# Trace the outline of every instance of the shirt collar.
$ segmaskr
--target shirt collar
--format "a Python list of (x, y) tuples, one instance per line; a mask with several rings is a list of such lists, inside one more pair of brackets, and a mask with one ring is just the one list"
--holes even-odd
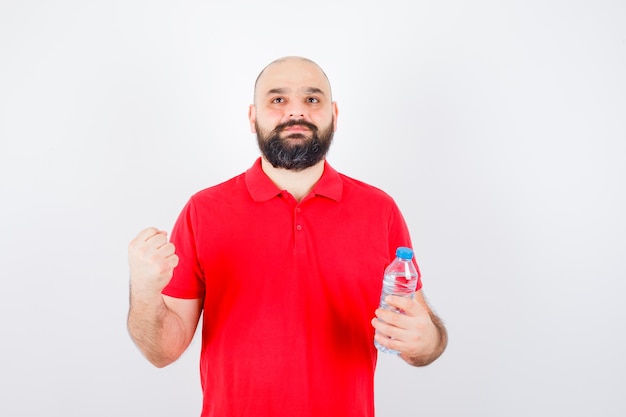
[[(266, 201), (281, 194), (281, 190), (277, 187), (263, 171), (261, 165), (261, 158), (259, 157), (252, 166), (245, 173), (245, 182), (248, 190), (254, 201), (261, 202)], [(324, 161), (324, 170), (321, 177), (313, 188), (312, 193), (316, 195), (327, 197), (336, 201), (340, 201), (342, 195), (343, 185), (341, 178), (338, 172), (329, 165), (327, 161)]]

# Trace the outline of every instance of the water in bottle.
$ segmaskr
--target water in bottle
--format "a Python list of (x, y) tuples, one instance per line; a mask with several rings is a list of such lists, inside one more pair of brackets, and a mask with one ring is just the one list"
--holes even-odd
[[(412, 261), (413, 255), (412, 249), (405, 247), (399, 247), (396, 251), (396, 257), (386, 268), (384, 274), (380, 303), (380, 308), (395, 311), (399, 310), (388, 305), (385, 301), (386, 295), (392, 295), (406, 297), (412, 297), (416, 288), (418, 276), (417, 271)], [(398, 355), (398, 351), (386, 348), (375, 341), (375, 346), (379, 351)]]

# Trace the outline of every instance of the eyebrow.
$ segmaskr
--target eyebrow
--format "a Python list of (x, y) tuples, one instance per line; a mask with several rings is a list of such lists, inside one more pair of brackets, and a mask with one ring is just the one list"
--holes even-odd
[[(320, 94), (324, 96), (325, 96), (324, 92), (320, 88), (314, 87), (308, 87), (303, 90), (305, 94)], [(267, 93), (267, 95), (276, 94), (285, 94), (291, 91), (290, 90), (289, 88), (271, 88)]]

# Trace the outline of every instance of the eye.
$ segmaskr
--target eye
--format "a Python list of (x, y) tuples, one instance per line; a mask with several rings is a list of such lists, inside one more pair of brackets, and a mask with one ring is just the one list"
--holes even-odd
[(276, 97), (271, 100), (271, 102), (277, 104), (284, 103), (285, 101), (286, 100), (282, 97)]
[(318, 98), (314, 97), (308, 97), (307, 100), (308, 103), (316, 104), (320, 102)]

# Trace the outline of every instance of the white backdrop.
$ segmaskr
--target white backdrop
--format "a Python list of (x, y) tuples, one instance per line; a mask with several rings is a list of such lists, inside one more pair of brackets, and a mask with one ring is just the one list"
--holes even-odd
[(248, 1), (35, 1), (1, 0), (0, 7), (0, 262), (2, 281), (0, 364), (0, 416), (198, 416), (201, 399), (198, 372), (199, 339), (177, 363), (158, 371), (144, 360), (127, 335), (127, 243), (139, 230), (151, 225), (169, 230), (190, 194), (244, 171), (259, 154), (246, 120), (255, 76), (265, 64), (282, 55), (304, 55), (318, 62), (329, 76), (340, 111), (339, 126), (328, 160), (340, 171), (384, 189), (396, 199), (409, 224), (422, 270), (425, 294), (448, 325), (450, 345), (441, 360), (426, 368), (410, 368), (394, 357), (380, 356), (376, 379), (377, 416), (625, 416), (626, 350), (624, 294), (626, 239), (626, 4), (622, 1), (320, 1), (316, 2)]

